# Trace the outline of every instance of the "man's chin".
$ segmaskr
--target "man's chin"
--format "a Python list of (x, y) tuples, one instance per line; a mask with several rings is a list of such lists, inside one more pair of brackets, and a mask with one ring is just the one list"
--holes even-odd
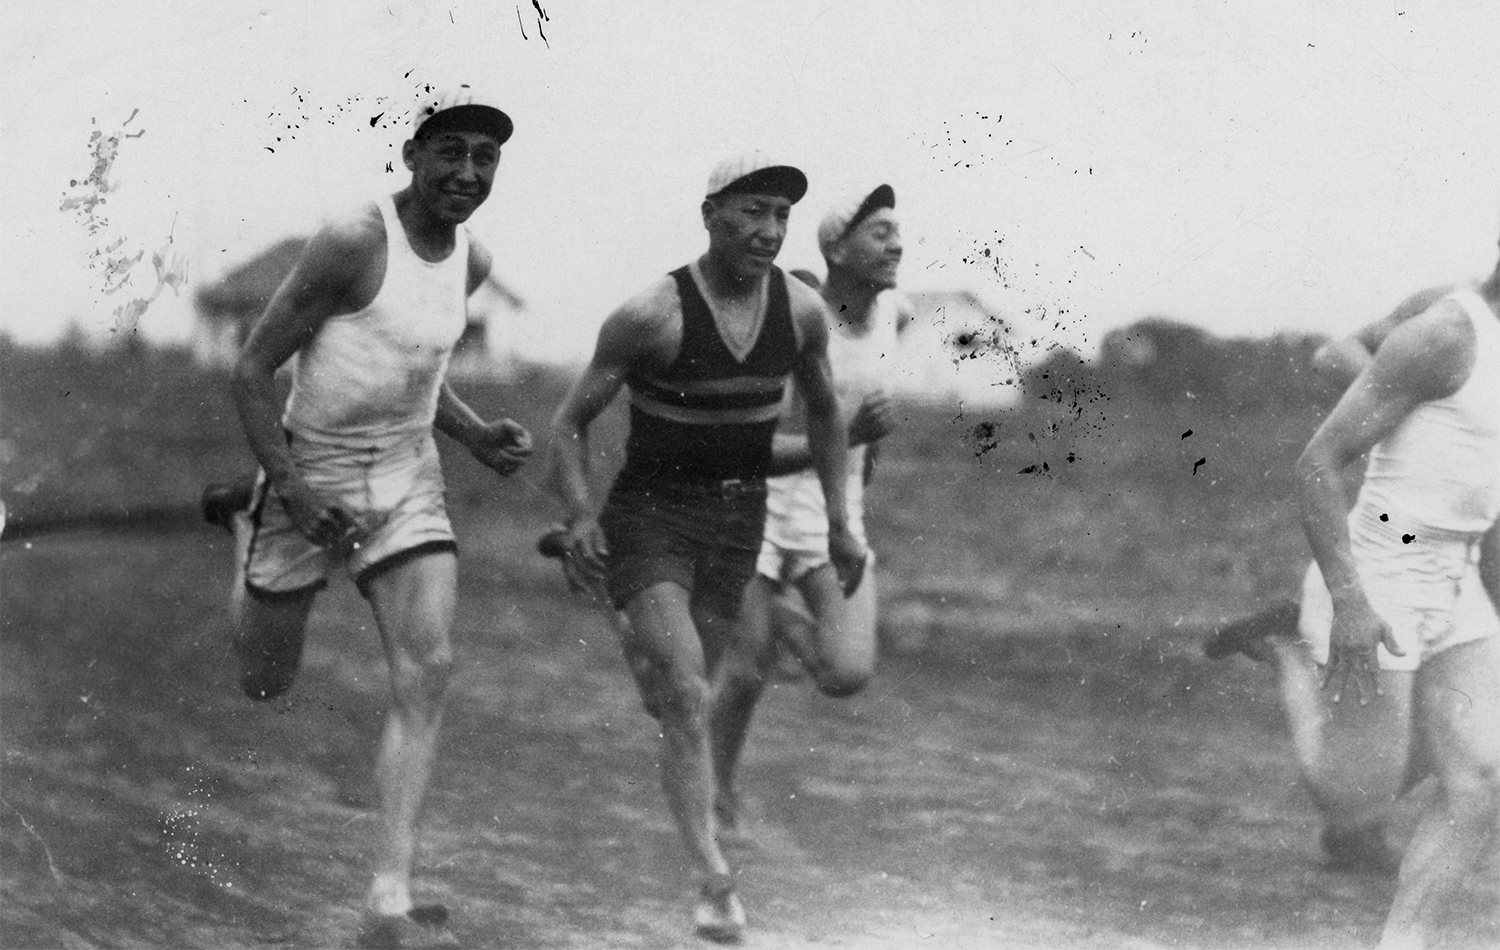
[(461, 198), (445, 196), (445, 200), (437, 202), (435, 209), (444, 220), (457, 224), (466, 222), (478, 209), (484, 202), (485, 198)]
[(773, 266), (774, 258), (751, 257), (740, 260), (733, 269), (734, 273), (743, 280), (757, 279), (767, 274)]

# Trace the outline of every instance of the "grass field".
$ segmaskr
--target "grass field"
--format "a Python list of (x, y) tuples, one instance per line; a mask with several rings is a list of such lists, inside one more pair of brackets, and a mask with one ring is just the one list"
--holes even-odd
[[(1322, 870), (1315, 817), (1297, 785), (1268, 672), (1240, 658), (1211, 665), (1198, 652), (1208, 626), (1295, 592), (1307, 554), (1288, 501), (1290, 465), (1324, 407), (1131, 399), (1106, 389), (1083, 400), (1032, 400), (1001, 414), (912, 406), (882, 454), (869, 528), (880, 558), (886, 653), (877, 683), (851, 701), (822, 700), (804, 683), (780, 683), (758, 717), (746, 765), (753, 843), (733, 855), (752, 917), (751, 947), (1351, 947), (1373, 942), (1392, 883)], [(366, 880), (373, 747), (386, 701), (384, 670), (366, 607), (346, 583), (320, 601), (299, 686), (264, 707), (237, 696), (225, 642), (226, 538), (192, 522), (201, 484), (250, 468), (222, 379), (167, 353), (105, 359), (0, 350), (0, 481), (12, 535), (0, 549), (0, 893), (0, 945), (92, 947), (334, 946), (347, 944)], [(451, 507), (463, 552), (457, 636), (462, 663), (426, 814), (419, 896), (454, 908), (457, 932), (474, 947), (688, 946), (686, 864), (656, 785), (654, 725), (637, 703), (606, 622), (568, 597), (555, 568), (531, 553), (535, 536), (556, 514), (537, 471), (503, 482), (445, 444)], [(459, 386), (483, 414), (509, 413), (540, 434), (565, 382), (541, 372), (509, 383)], [(1500, 945), (1495, 886), (1481, 885), (1459, 902), (1448, 939), (1453, 946)], [(622, 426), (616, 414), (600, 447), (610, 460)]]

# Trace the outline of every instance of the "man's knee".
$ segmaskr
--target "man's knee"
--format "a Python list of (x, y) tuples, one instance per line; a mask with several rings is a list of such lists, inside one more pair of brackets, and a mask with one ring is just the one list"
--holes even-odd
[(1500, 767), (1477, 764), (1471, 767), (1446, 775), (1443, 782), (1443, 792), (1446, 797), (1449, 813), (1458, 820), (1467, 819), (1493, 825), (1500, 817)]
[(826, 669), (819, 671), (815, 679), (820, 692), (832, 698), (844, 698), (852, 696), (862, 691), (875, 674), (873, 664), (834, 664)]
[(660, 666), (649, 657), (638, 655), (627, 655), (627, 664), (633, 676), (643, 707), (651, 717), (658, 720), (662, 719), (662, 708), (664, 700), (664, 688)]
[(694, 722), (703, 720), (708, 706), (710, 690), (706, 677), (699, 671), (683, 669), (674, 665), (659, 666), (656, 681), (656, 700), (659, 718), (665, 721)]
[(819, 632), (820, 650), (813, 676), (821, 693), (832, 698), (845, 698), (860, 692), (873, 678), (876, 672), (877, 652), (873, 625), (861, 622), (862, 618), (844, 614), (826, 620)]
[(437, 647), (418, 654), (404, 653), (392, 663), (393, 691), (399, 704), (420, 704), (440, 701), (445, 695), (454, 670), (455, 662), (451, 648)]

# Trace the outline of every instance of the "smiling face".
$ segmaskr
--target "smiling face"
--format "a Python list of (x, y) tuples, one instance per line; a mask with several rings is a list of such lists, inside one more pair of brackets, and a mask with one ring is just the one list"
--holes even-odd
[(403, 148), (403, 159), (413, 174), (412, 190), (429, 212), (442, 221), (456, 225), (466, 221), (489, 195), (500, 160), (500, 143), (490, 134), (466, 131), (444, 131), (428, 137), (407, 141)]
[(893, 209), (882, 208), (869, 215), (852, 231), (830, 249), (829, 264), (843, 269), (860, 282), (882, 289), (896, 287), (897, 272), (903, 252), (898, 220)]
[(721, 194), (703, 201), (704, 223), (710, 238), (709, 252), (726, 274), (741, 280), (755, 279), (768, 272), (785, 239), (792, 201), (780, 196), (753, 194)]

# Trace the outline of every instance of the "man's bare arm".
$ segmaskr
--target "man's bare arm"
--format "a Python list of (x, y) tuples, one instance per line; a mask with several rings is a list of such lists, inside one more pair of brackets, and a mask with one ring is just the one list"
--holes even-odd
[[(472, 409), (444, 379), (440, 387), (433, 427), (463, 445), (481, 462), (502, 476), (511, 475), (521, 467), (532, 453), (532, 438), (524, 426), (507, 417), (488, 423)], [(470, 296), (488, 279), (492, 266), (491, 254), (478, 240), (470, 236), (467, 266), (466, 292)]]
[(514, 475), (532, 454), (533, 447), (531, 434), (524, 426), (510, 418), (503, 418), (487, 423), (455, 393), (445, 380), (440, 389), (434, 427), (463, 445), (482, 463), (501, 476)]
[(1500, 612), (1500, 524), (1496, 524), (1486, 533), (1481, 542), (1480, 548), (1479, 571), (1482, 583), (1496, 610)]
[(1333, 599), (1335, 613), (1331, 675), (1340, 677), (1336, 690), (1351, 671), (1357, 675), (1356, 685), (1363, 690), (1362, 669), (1350, 670), (1356, 653), (1360, 663), (1373, 663), (1373, 648), (1383, 640), (1392, 652), (1400, 652), (1384, 623), (1374, 614), (1360, 581), (1352, 555), (1346, 518), (1349, 504), (1340, 474), (1342, 469), (1387, 436), (1422, 402), (1441, 397), (1458, 388), (1472, 360), (1472, 330), (1461, 313), (1446, 309), (1426, 314), (1394, 329), (1375, 355), (1371, 365), (1359, 376), (1312, 438), (1296, 464), (1299, 503), (1304, 529)]
[(829, 548), (830, 558), (847, 597), (858, 585), (863, 573), (867, 553), (850, 532), (848, 521), (846, 466), (848, 454), (848, 444), (833, 383), (833, 377), (827, 353), (828, 332), (821, 299), (806, 288), (796, 285), (803, 293), (793, 294), (793, 319), (798, 321), (801, 341), (798, 359), (792, 375), (803, 397), (806, 409), (808, 444), (824, 495), (829, 526)]
[(801, 348), (793, 372), (793, 380), (802, 395), (806, 413), (807, 441), (812, 463), (823, 486), (830, 522), (846, 522), (845, 473), (848, 445), (833, 381), (833, 375), (827, 352), (828, 329), (819, 310), (793, 311), (800, 324)]
[(486, 247), (471, 235), (469, 240), (468, 267), (468, 274), (466, 288), (466, 295), (471, 296), (480, 288), (489, 277), (492, 269), (492, 256)]
[[(885, 394), (868, 394), (854, 410), (845, 432), (849, 446), (873, 445), (890, 433), (894, 427), (894, 406)], [(774, 437), (769, 475), (777, 476), (813, 468), (813, 456), (807, 434), (777, 432)]]
[(588, 429), (591, 424), (616, 396), (659, 335), (659, 320), (643, 310), (639, 301), (632, 301), (610, 315), (601, 327), (592, 360), (570, 389), (552, 418), (552, 456), (550, 470), (552, 488), (563, 504), (569, 525), (588, 517), (592, 511), (588, 486)]
[(274, 374), (336, 313), (351, 312), (350, 295), (380, 245), (381, 234), (362, 219), (351, 218), (324, 226), (311, 240), (253, 328), (231, 377), (231, 392), (250, 447), (300, 531), (316, 542), (327, 543), (337, 539), (343, 529), (332, 524), (341, 520), (337, 512), (314, 496), (294, 468), (281, 424), (282, 407), (277, 397)]
[(1425, 289), (1410, 296), (1384, 317), (1365, 326), (1351, 335), (1327, 343), (1313, 355), (1313, 368), (1332, 383), (1342, 388), (1351, 384), (1370, 363), (1379, 347), (1395, 328), (1423, 312), (1452, 291), (1452, 286), (1445, 285)]
[(590, 495), (588, 480), (589, 451), (588, 428), (619, 392), (634, 369), (650, 362), (653, 347), (661, 345), (663, 315), (639, 297), (612, 313), (601, 328), (592, 359), (557, 409), (551, 424), (550, 484), (563, 506), (568, 536), (563, 560), (564, 570), (574, 590), (598, 591), (605, 572), (604, 558), (608, 551)]

